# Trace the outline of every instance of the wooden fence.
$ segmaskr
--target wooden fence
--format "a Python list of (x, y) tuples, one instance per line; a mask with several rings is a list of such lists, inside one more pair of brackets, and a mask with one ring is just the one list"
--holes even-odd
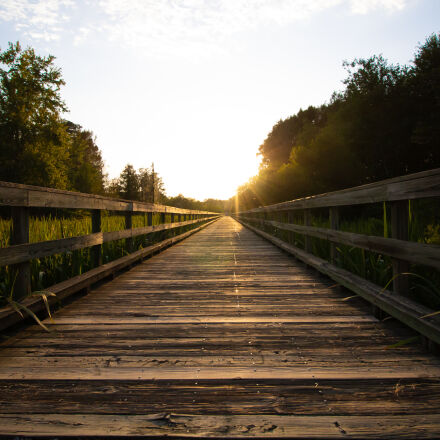
[[(440, 197), (440, 168), (422, 172), (348, 189), (266, 206), (234, 214), (236, 218), (245, 225), (281, 248), (300, 259), (372, 303), (377, 316), (379, 309), (403, 322), (425, 336), (427, 340), (440, 344), (440, 314), (407, 298), (409, 286), (407, 274), (411, 263), (428, 266), (440, 270), (440, 246), (408, 241), (408, 200), (436, 197)], [(384, 289), (365, 279), (339, 267), (337, 245), (343, 244), (371, 251), (391, 257), (393, 269), (393, 292)], [(340, 207), (376, 203), (386, 202), (391, 204), (391, 238), (339, 231)], [(330, 241), (330, 262), (313, 255), (310, 236)], [(330, 228), (315, 227), (311, 225), (312, 209), (328, 209)], [(301, 234), (305, 237), (303, 250), (276, 236), (279, 230)], [(303, 215), (303, 224), (295, 224), (294, 220), (298, 213)]]
[[(90, 247), (94, 269), (46, 289), (61, 299), (93, 284), (152, 254), (185, 238), (218, 218), (219, 214), (205, 211), (190, 210), (155, 204), (117, 199), (94, 195), (5, 182), (0, 182), (0, 206), (11, 206), (12, 228), (11, 246), (0, 248), (0, 266), (12, 266), (16, 274), (14, 289), (16, 299), (24, 298), (23, 304), (35, 312), (43, 308), (42, 301), (36, 298), (26, 298), (31, 293), (31, 283), (30, 260)], [(29, 217), (31, 208), (56, 208), (90, 210), (92, 219), (92, 234), (35, 243), (29, 243)], [(190, 226), (195, 228), (181, 234), (136, 251), (133, 248), (133, 237)], [(107, 264), (102, 264), (102, 244), (110, 241), (125, 239), (130, 254)], [(101, 210), (123, 212), (125, 216), (125, 229), (119, 231), (101, 232)], [(19, 320), (19, 315), (11, 312), (10, 308), (0, 309), (0, 330)], [(146, 213), (148, 226), (132, 229), (132, 216), (137, 213)], [(153, 226), (153, 214), (160, 214), (160, 224)], [(165, 216), (169, 216), (170, 222), (166, 222)]]

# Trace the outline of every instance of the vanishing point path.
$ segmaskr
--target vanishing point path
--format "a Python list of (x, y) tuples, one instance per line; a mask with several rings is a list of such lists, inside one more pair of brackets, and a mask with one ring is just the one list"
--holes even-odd
[(0, 344), (0, 434), (7, 436), (49, 437), (78, 436), (158, 436), (239, 438), (244, 437), (303, 438), (440, 438), (440, 359), (428, 353), (418, 344), (392, 345), (412, 337), (414, 333), (392, 319), (380, 322), (370, 314), (370, 308), (360, 299), (340, 291), (330, 280), (318, 274), (228, 217), (223, 217), (198, 233), (146, 261), (62, 309), (47, 324), (52, 330), (49, 334), (36, 325), (27, 328)]

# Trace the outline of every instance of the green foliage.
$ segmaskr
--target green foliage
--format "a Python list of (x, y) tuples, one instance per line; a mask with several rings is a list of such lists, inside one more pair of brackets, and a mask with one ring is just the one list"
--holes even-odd
[(127, 164), (118, 178), (112, 180), (106, 188), (106, 193), (111, 196), (127, 199), (159, 204), (164, 203), (167, 199), (165, 194), (165, 190), (163, 180), (154, 169), (154, 164), (149, 168), (141, 168), (137, 172), (131, 164)]
[(32, 48), (22, 49), (18, 42), (9, 44), (8, 49), (0, 53), (0, 180), (93, 193), (101, 193), (103, 189), (103, 165), (100, 152), (95, 143), (91, 132), (82, 130), (80, 126), (62, 119), (62, 115), (67, 109), (60, 95), (60, 89), (65, 83), (61, 75), (61, 70), (53, 65), (55, 58), (51, 55), (44, 57), (38, 56)]
[(204, 211), (215, 212), (223, 213), (226, 209), (227, 205), (230, 205), (227, 201), (215, 199), (207, 199), (203, 201), (199, 201), (195, 199), (185, 197), (181, 194), (177, 195), (179, 196), (169, 197), (165, 202), (166, 205), (172, 206), (184, 209), (200, 210)]
[(433, 168), (440, 166), (440, 35), (432, 35), (416, 52), (412, 66), (391, 65), (382, 55), (343, 63), (347, 71), (344, 91), (333, 94), (330, 103), (300, 111), (295, 115), (277, 122), (259, 149), (262, 161), (259, 173), (238, 189), (235, 204), (241, 210), (363, 184)]
[(70, 189), (85, 193), (98, 194), (102, 194), (104, 190), (103, 183), (103, 168), (104, 166), (101, 153), (96, 144), (95, 137), (91, 131), (83, 130), (81, 126), (68, 121), (64, 121), (64, 126), (68, 136), (69, 167), (68, 172), (68, 177), (70, 184)]
[(68, 187), (67, 168), (68, 152), (64, 145), (65, 133), (61, 126), (60, 114), (67, 109), (60, 97), (59, 90), (64, 83), (59, 69), (53, 66), (54, 56), (40, 57), (30, 48), (23, 50), (18, 42), (14, 44), (10, 43), (8, 49), (0, 54), (0, 92), (0, 177), (4, 180), (63, 188)]

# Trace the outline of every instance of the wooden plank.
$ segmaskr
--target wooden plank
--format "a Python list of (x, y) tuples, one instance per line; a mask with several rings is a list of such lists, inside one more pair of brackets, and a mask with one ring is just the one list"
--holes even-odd
[[(310, 227), (311, 225), (311, 217), (312, 217), (310, 209), (306, 209), (305, 211), (304, 209), (304, 226), (306, 227)], [(306, 252), (312, 252), (312, 247), (310, 237), (307, 235), (305, 235), (304, 240), (304, 244)], [(277, 222), (277, 223), (282, 224), (284, 223)]]
[[(5, 350), (5, 355), (0, 358), (2, 368), (30, 367), (43, 369), (50, 368), (54, 369), (75, 368), (131, 368), (186, 367), (199, 368), (222, 367), (226, 368), (255, 366), (273, 367), (277, 368), (281, 364), (286, 368), (298, 368), (312, 365), (317, 369), (325, 369), (330, 366), (341, 369), (360, 367), (364, 369), (371, 367), (393, 369), (397, 366), (401, 371), (405, 368), (413, 368), (417, 365), (421, 368), (439, 367), (439, 361), (435, 362), (429, 355), (414, 350), (386, 356), (379, 352), (370, 353), (357, 358), (351, 353), (335, 353), (330, 351), (304, 354), (300, 353), (284, 353), (280, 355), (265, 353), (225, 355), (205, 354), (178, 355), (157, 353), (148, 356), (126, 355), (108, 355), (104, 356), (94, 355), (79, 355), (61, 356), (51, 355), (45, 356), (44, 353), (21, 354), (18, 348)], [(429, 401), (439, 404), (439, 384)], [(353, 387), (357, 386), (357, 381), (347, 381)], [(289, 382), (293, 384), (298, 383), (298, 378)], [(387, 379), (395, 386), (395, 379)], [(372, 379), (365, 379), (371, 385)], [(384, 378), (377, 381), (383, 384)], [(411, 377), (406, 381), (414, 381)], [(430, 380), (438, 381), (438, 377)], [(404, 379), (399, 379), (401, 384)], [(272, 379), (267, 383), (273, 383)], [(417, 383), (421, 383), (418, 378)]]
[(54, 320), (44, 319), (45, 325), (53, 326), (71, 324), (116, 324), (120, 325), (129, 324), (174, 324), (178, 323), (182, 324), (205, 323), (275, 323), (279, 324), (288, 323), (337, 323), (346, 322), (350, 323), (369, 322), (379, 322), (374, 316), (351, 315), (352, 316), (285, 316), (281, 317), (267, 316), (252, 316), (248, 317), (236, 316), (197, 316), (175, 317), (171, 316), (163, 317), (159, 316), (145, 317), (131, 317), (126, 319), (122, 318), (106, 317), (95, 316), (89, 317), (78, 316), (76, 317), (58, 317)]
[[(33, 414), (68, 413), (91, 414), (113, 414), (118, 407), (118, 414), (151, 414), (159, 411), (192, 414), (218, 415), (220, 406), (222, 415), (297, 415), (337, 414), (346, 416), (401, 415), (409, 412), (413, 415), (435, 414), (440, 410), (439, 390), (440, 384), (438, 380), (430, 379), (417, 381), (417, 386), (412, 379), (399, 381), (397, 388), (395, 380), (371, 380), (351, 381), (337, 380), (257, 381), (250, 380), (240, 381), (159, 381), (70, 381), (54, 380), (49, 383), (36, 381), (0, 381), (0, 406), (4, 414), (29, 413)], [(430, 405), (428, 409), (425, 402), (425, 395), (435, 395), (437, 399), (430, 399)], [(22, 396), (19, 401), (17, 395)]]
[[(101, 243), (92, 247), (91, 251), (91, 255), (93, 264), (93, 268), (102, 265), (102, 248)], [(101, 210), (92, 210), (92, 232), (93, 234), (101, 232)], [(0, 259), (1, 262), (1, 256)]]
[[(411, 242), (394, 238), (387, 238), (340, 231), (324, 228), (283, 223), (272, 221), (266, 221), (265, 223), (281, 230), (292, 231), (327, 240), (332, 242), (344, 244), (357, 247), (417, 264), (421, 264), (440, 269), (440, 246), (436, 245)], [(242, 220), (252, 221), (252, 219), (247, 217)]]
[(124, 436), (135, 437), (172, 436), (204, 438), (286, 438), (305, 439), (318, 438), (323, 439), (336, 438), (379, 439), (405, 438), (414, 439), (437, 438), (440, 434), (440, 420), (437, 413), (412, 416), (342, 416), (338, 415), (324, 416), (310, 416), (256, 415), (252, 416), (242, 415), (227, 416), (221, 415), (184, 415), (163, 412), (154, 414), (138, 415), (119, 415), (115, 414), (103, 415), (71, 414), (14, 414), (0, 415), (1, 434), (17, 436), (65, 436), (67, 432), (69, 436)]
[[(329, 212), (330, 228), (334, 230), (339, 230), (340, 224), (340, 215), (339, 208), (335, 207), (330, 207)], [(330, 247), (330, 262), (335, 265), (338, 265), (339, 261), (339, 255), (336, 244), (331, 242)]]
[(419, 366), (411, 368), (407, 366), (391, 368), (387, 367), (377, 368), (371, 366), (350, 368), (318, 368), (310, 366), (281, 368), (273, 367), (268, 368), (259, 366), (251, 367), (217, 367), (184, 368), (180, 367), (142, 368), (138, 367), (132, 368), (114, 367), (96, 368), (46, 368), (42, 371), (31, 367), (0, 367), (0, 380), (50, 380), (55, 377), (59, 380), (215, 380), (219, 381), (226, 380), (297, 380), (312, 379), (316, 380), (327, 379), (335, 380), (340, 379), (346, 380), (373, 379), (417, 379), (438, 378), (440, 374), (440, 366), (431, 366), (428, 370)]
[[(30, 263), (25, 261), (17, 261), (12, 268), (12, 276), (14, 289), (13, 294), (13, 299), (20, 300), (31, 293), (31, 270)], [(13, 245), (26, 246), (29, 241), (29, 209), (25, 207), (12, 207), (12, 215), (13, 227), (11, 241)]]
[(132, 232), (132, 216), (133, 212), (131, 211), (126, 211), (125, 214), (125, 230), (129, 232), (129, 238), (127, 238), (125, 244), (126, 244), (126, 248), (128, 253), (132, 253), (134, 249), (134, 244), (132, 236), (131, 238)]
[(130, 201), (77, 192), (67, 191), (50, 188), (19, 184), (8, 182), (0, 181), (0, 205), (7, 206), (45, 207), (58, 208), (83, 209), (102, 209), (116, 211), (155, 212), (173, 213), (212, 214), (218, 215), (220, 214), (205, 211), (189, 210), (162, 205), (134, 201)]
[(407, 325), (436, 343), (440, 343), (440, 319), (436, 316), (424, 317), (433, 313), (434, 311), (402, 296), (382, 289), (376, 285), (366, 280), (347, 271), (333, 265), (324, 260), (286, 243), (248, 224), (244, 223), (247, 227), (268, 240), (282, 249), (292, 254), (314, 268), (327, 275), (340, 284), (346, 287), (364, 298), (384, 311)]
[[(408, 201), (404, 200), (405, 201), (393, 201), (391, 207), (391, 227), (392, 237), (399, 240), (406, 241), (408, 240), (408, 222), (409, 208)], [(407, 296), (409, 295), (409, 282), (408, 275), (403, 275), (409, 273), (409, 265), (407, 260), (400, 255), (395, 255), (392, 261), (393, 269), (393, 291), (396, 293)], [(414, 262), (418, 264), (424, 264), (424, 262), (416, 259)], [(440, 245), (437, 250), (439, 256), (440, 258)]]

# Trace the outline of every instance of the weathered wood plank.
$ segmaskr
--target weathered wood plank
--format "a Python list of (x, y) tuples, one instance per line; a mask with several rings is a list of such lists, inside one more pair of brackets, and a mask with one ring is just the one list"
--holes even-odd
[(154, 212), (190, 214), (219, 214), (211, 212), (182, 209), (169, 206), (111, 198), (97, 195), (61, 190), (50, 188), (19, 184), (8, 182), (0, 181), (0, 206), (8, 206), (44, 207), (59, 208), (82, 209), (101, 209), (115, 211)]
[(329, 379), (333, 380), (340, 379), (346, 380), (375, 379), (417, 379), (438, 378), (440, 374), (440, 366), (431, 366), (425, 370), (418, 365), (412, 368), (408, 366), (402, 367), (370, 367), (341, 368), (291, 367), (286, 368), (276, 367), (220, 367), (210, 367), (188, 368), (176, 367), (144, 368), (140, 367), (130, 368), (117, 367), (97, 368), (47, 368), (42, 371), (38, 369), (25, 367), (0, 367), (0, 380), (51, 380), (55, 377), (59, 380), (215, 380), (219, 381), (228, 380), (280, 380)]
[(298, 439), (317, 438), (326, 439), (337, 438), (376, 439), (390, 439), (401, 438), (414, 439), (437, 438), (440, 434), (440, 420), (437, 413), (412, 416), (342, 416), (338, 415), (324, 416), (298, 416), (264, 415), (253, 416), (239, 415), (230, 416), (218, 415), (183, 415), (163, 412), (149, 415), (123, 415), (47, 414), (14, 414), (0, 415), (0, 422), (4, 435), (47, 436), (84, 436), (124, 436), (135, 437), (172, 436), (206, 438), (294, 438)]
[[(112, 414), (116, 405), (120, 414), (150, 414), (158, 411), (193, 414), (217, 415), (221, 406), (223, 415), (260, 415), (264, 414), (293, 415), (310, 415), (334, 413), (345, 416), (392, 415), (400, 415), (410, 411), (412, 415), (440, 412), (439, 388), (440, 384), (436, 379), (419, 380), (416, 385), (413, 380), (401, 380), (397, 383), (391, 380), (363, 380), (359, 381), (329, 380), (308, 380), (256, 381), (250, 380), (208, 381), (204, 380), (190, 381), (70, 381), (52, 380), (49, 388), (46, 382), (26, 381), (22, 382), (8, 381), (0, 381), (0, 406), (5, 414), (12, 414), (25, 410), (29, 414), (71, 413), (88, 414)], [(430, 399), (429, 409), (425, 402), (425, 395), (435, 395), (437, 399)], [(16, 397), (17, 394), (23, 397), (19, 402)], [(380, 398), (381, 405), (376, 404)]]
[[(12, 268), (12, 274), (11, 278), (15, 280), (13, 286), (14, 286), (13, 299), (20, 300), (31, 293), (31, 272), (30, 263), (26, 261), (16, 261)], [(29, 241), (29, 209), (25, 207), (12, 207), (12, 214), (13, 228), (11, 240), (13, 245), (22, 246), (26, 246)]]

